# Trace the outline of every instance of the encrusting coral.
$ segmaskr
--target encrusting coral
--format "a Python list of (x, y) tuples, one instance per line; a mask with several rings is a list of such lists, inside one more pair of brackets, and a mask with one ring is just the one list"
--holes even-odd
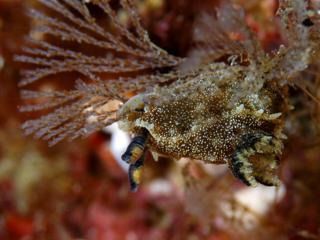
[[(33, 134), (54, 144), (65, 138), (72, 139), (91, 133), (117, 121), (122, 129), (132, 133), (138, 133), (145, 129), (149, 133), (143, 150), (149, 149), (158, 154), (177, 159), (184, 157), (200, 160), (211, 163), (228, 163), (235, 176), (248, 185), (255, 185), (259, 182), (266, 185), (276, 185), (278, 181), (276, 171), (283, 146), (285, 120), (290, 107), (288, 103), (288, 85), (294, 85), (296, 76), (307, 68), (319, 56), (319, 14), (304, 1), (281, 0), (278, 12), (287, 45), (279, 47), (276, 52), (266, 53), (252, 30), (247, 26), (244, 13), (240, 7), (229, 4), (221, 5), (215, 17), (205, 13), (196, 21), (194, 33), (194, 42), (196, 46), (186, 58), (172, 56), (152, 43), (139, 21), (138, 15), (132, 0), (120, 0), (120, 6), (126, 14), (128, 21), (123, 21), (117, 14), (116, 7), (107, 0), (78, 1), (68, 0), (38, 0), (50, 11), (54, 11), (56, 18), (36, 10), (31, 11), (32, 17), (41, 23), (30, 35), (37, 36), (29, 40), (32, 46), (23, 48), (26, 54), (15, 58), (19, 61), (39, 66), (39, 68), (26, 71), (20, 86), (30, 85), (43, 78), (60, 73), (75, 72), (80, 74), (73, 90), (39, 92), (31, 90), (22, 90), (22, 96), (26, 99), (46, 99), (41, 104), (22, 106), (21, 111), (52, 109), (52, 112), (35, 120), (29, 120), (23, 126), (27, 134)], [(56, 42), (75, 43), (72, 47), (60, 46)], [(96, 9), (104, 17), (91, 15), (92, 9)], [(43, 33), (54, 38), (46, 40)], [(140, 158), (132, 161), (133, 167), (136, 162), (140, 162)]]

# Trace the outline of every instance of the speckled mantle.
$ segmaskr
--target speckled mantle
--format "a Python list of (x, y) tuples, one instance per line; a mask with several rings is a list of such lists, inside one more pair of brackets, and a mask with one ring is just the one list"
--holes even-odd
[(281, 113), (284, 107), (283, 92), (271, 84), (265, 84), (259, 92), (242, 96), (236, 92), (241, 90), (241, 83), (245, 74), (245, 67), (239, 66), (228, 66), (228, 71), (223, 71), (224, 64), (212, 65), (200, 70), (192, 81), (185, 82), (182, 80), (172, 85), (157, 87), (151, 92), (137, 96), (123, 106), (119, 113), (121, 120), (119, 124), (122, 129), (133, 132), (140, 128), (146, 128), (150, 134), (148, 145), (152, 151), (177, 159), (184, 157), (215, 163), (223, 163), (228, 162), (245, 135), (259, 133), (264, 133), (278, 139), (282, 138), (283, 118)]

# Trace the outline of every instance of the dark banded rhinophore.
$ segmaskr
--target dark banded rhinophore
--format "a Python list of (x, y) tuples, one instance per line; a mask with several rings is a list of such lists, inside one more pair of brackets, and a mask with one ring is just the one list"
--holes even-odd
[(130, 186), (130, 190), (133, 192), (137, 191), (139, 185), (141, 181), (142, 175), (143, 166), (144, 160), (144, 154), (142, 157), (137, 160), (134, 164), (130, 164), (129, 167), (128, 173)]
[(145, 129), (142, 129), (140, 133), (139, 133), (134, 137), (124, 153), (121, 158), (124, 161), (131, 164), (134, 163), (143, 156), (145, 150), (148, 133)]
[[(258, 182), (264, 185), (269, 186), (274, 186), (279, 184), (279, 180), (276, 175), (273, 174), (273, 171), (278, 167), (278, 161), (276, 157), (276, 152), (273, 150), (278, 148), (276, 148), (277, 141), (272, 136), (261, 133), (253, 133), (243, 137), (243, 141), (237, 148), (234, 154), (232, 155), (230, 167), (234, 175), (244, 183), (249, 186), (256, 186)], [(261, 157), (264, 161), (260, 160), (260, 168), (263, 168), (263, 174), (261, 174), (260, 170), (254, 169), (253, 165), (250, 161), (250, 158), (257, 154), (262, 155)], [(262, 152), (267, 152), (270, 154), (269, 157), (263, 156)], [(267, 169), (264, 163), (265, 161), (267, 163)]]
[(122, 156), (122, 160), (130, 164), (129, 167), (128, 175), (130, 184), (130, 187), (131, 191), (137, 191), (139, 185), (141, 181), (145, 150), (147, 141), (148, 133), (149, 132), (145, 129), (141, 129), (141, 131), (137, 134), (136, 134), (127, 148), (125, 152)]

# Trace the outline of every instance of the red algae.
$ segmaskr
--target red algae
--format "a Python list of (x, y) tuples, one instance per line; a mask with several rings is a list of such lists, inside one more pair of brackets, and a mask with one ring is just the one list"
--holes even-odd
[[(319, 41), (319, 18), (317, 1), (236, 0), (232, 1), (150, 0), (140, 1), (6, 0), (0, 2), (0, 97), (1, 101), (0, 118), (0, 239), (86, 239), (90, 240), (155, 239), (205, 239), (320, 239), (320, 212), (318, 179), (320, 174), (319, 143), (319, 115), (320, 85), (318, 69)], [(120, 120), (123, 128), (133, 134), (137, 134), (142, 126), (149, 134), (145, 152), (143, 179), (137, 192), (130, 193), (126, 170), (120, 166), (110, 147), (114, 135), (101, 130), (107, 125)], [(260, 185), (256, 188), (246, 186), (232, 176), (231, 172), (245, 182), (260, 181), (267, 185), (280, 184), (274, 191), (274, 200), (265, 203), (267, 196), (262, 194), (254, 198), (253, 202), (263, 204), (263, 211), (249, 205), (252, 198), (251, 191), (260, 190), (265, 193), (270, 189)], [(228, 120), (240, 113), (248, 118), (237, 123), (245, 126), (231, 133), (226, 121), (210, 123), (212, 115)], [(19, 124), (29, 118), (22, 128), (27, 132), (45, 140), (39, 141), (23, 136)], [(79, 136), (87, 137), (70, 143), (63, 141), (66, 137), (72, 140)], [(226, 167), (203, 163), (227, 163), (232, 172)], [(18, 86), (19, 78), (23, 88), (20, 100)], [(202, 145), (194, 144), (207, 135)], [(48, 149), (46, 142), (56, 145)], [(259, 98), (254, 100), (251, 94), (257, 94)], [(238, 197), (244, 193), (245, 202)], [(186, 138), (196, 132), (195, 138)], [(29, 31), (30, 40), (24, 39)], [(197, 131), (201, 128), (205, 129), (202, 134)], [(27, 113), (18, 113), (18, 109)]]

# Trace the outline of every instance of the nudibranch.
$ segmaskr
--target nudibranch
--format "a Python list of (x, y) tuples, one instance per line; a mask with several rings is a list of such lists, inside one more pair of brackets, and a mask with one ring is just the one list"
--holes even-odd
[[(204, 67), (192, 80), (185, 81), (181, 80), (167, 86), (155, 87), (152, 91), (134, 96), (118, 110), (119, 126), (122, 130), (136, 134), (123, 157), (124, 160), (130, 163), (130, 168), (141, 170), (142, 158), (146, 149), (161, 155), (174, 159), (187, 158), (199, 160), (209, 163), (228, 164), (234, 175), (247, 185), (254, 186), (260, 183), (269, 186), (277, 185), (279, 180), (276, 174), (278, 159), (282, 149), (283, 127), (283, 109), (285, 109), (285, 89), (281, 89), (271, 82), (266, 82), (259, 92), (237, 95), (237, 91), (241, 91), (241, 80), (247, 73), (243, 72), (243, 68), (238, 66), (228, 66), (228, 71), (224, 70), (226, 66), (222, 63)], [(136, 189), (137, 184), (134, 180), (135, 171), (130, 171), (129, 176), (131, 184)], [(139, 165), (137, 169), (135, 165)]]

